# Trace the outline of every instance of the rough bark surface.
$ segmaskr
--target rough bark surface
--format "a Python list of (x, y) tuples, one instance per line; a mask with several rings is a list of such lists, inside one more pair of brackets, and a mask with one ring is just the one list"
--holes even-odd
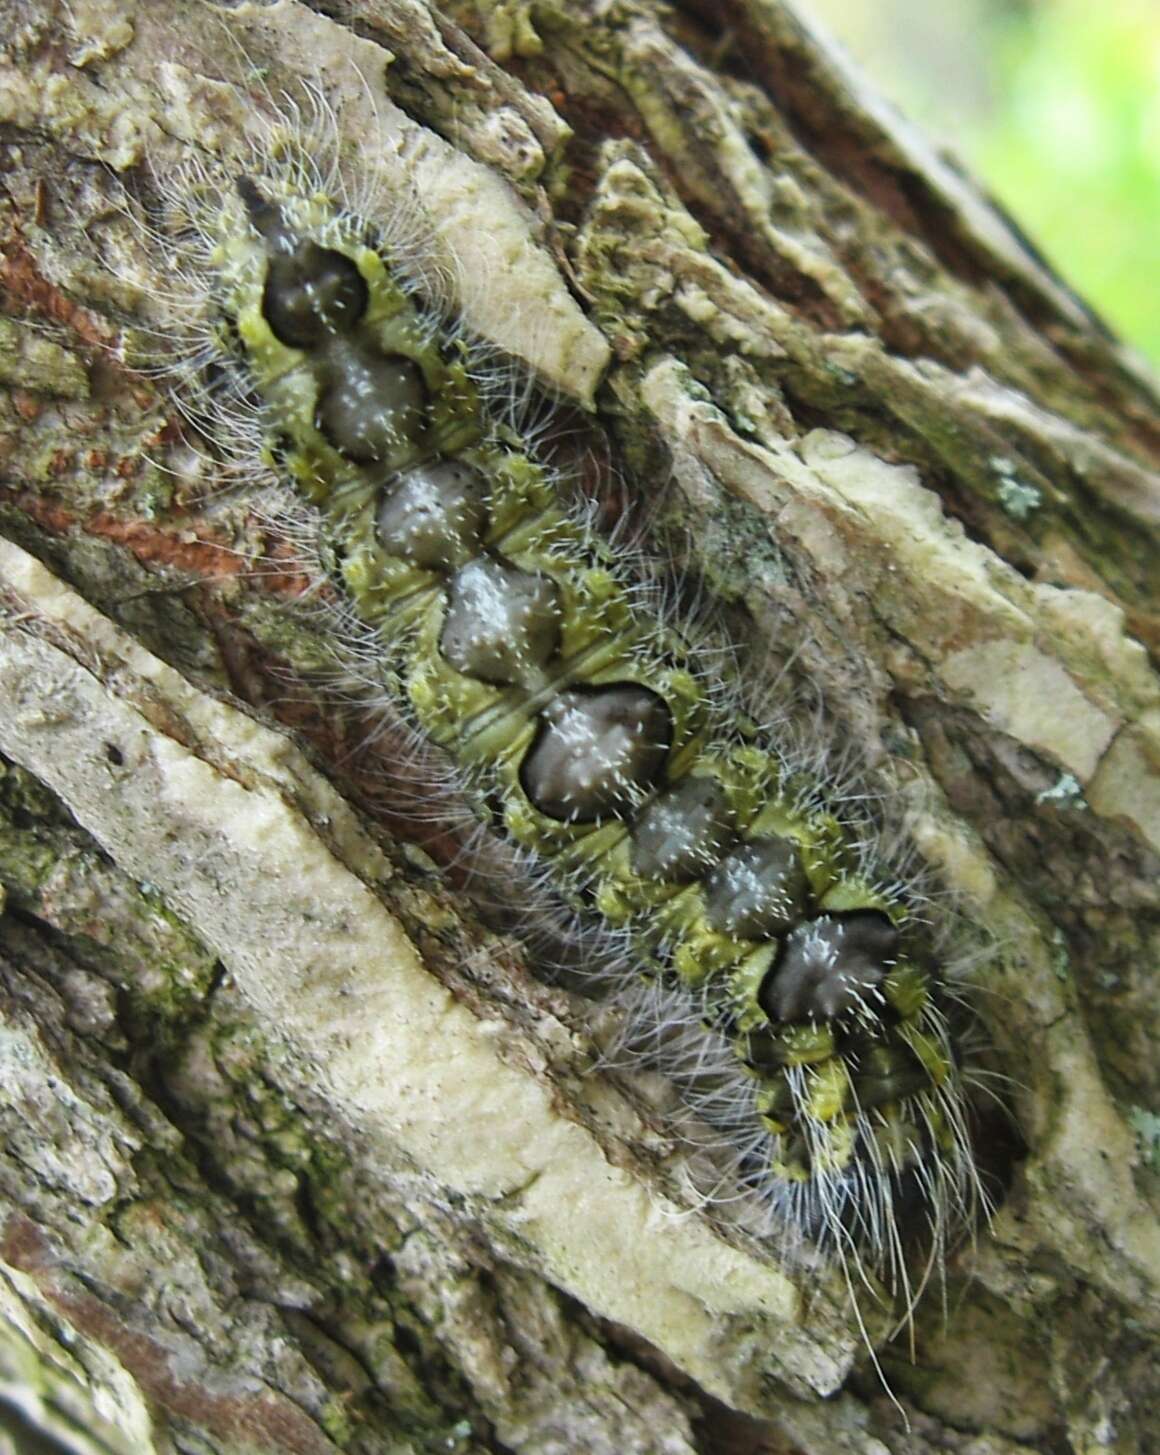
[[(1159, 407), (1149, 379), (967, 179), (847, 73), (829, 44), (779, 1), (461, 4), (439, 12), (416, 0), (339, 0), (323, 15), (292, 0), (219, 12), (173, 0), (7, 2), (0, 17), (0, 135), (4, 308), (0, 321), (0, 1124), (0, 1421), (18, 1448), (94, 1452), (717, 1452), (1148, 1451), (1160, 1396), (1160, 1076), (1157, 1071), (1160, 823)], [(327, 686), (321, 627), (293, 606), (303, 582), (271, 566), (269, 530), (207, 441), (192, 451), (167, 388), (135, 365), (178, 321), (160, 257), (141, 221), (190, 155), (229, 161), (256, 115), (318, 86), (447, 251), (465, 325), (532, 373), (611, 444), (619, 493), (644, 504), (682, 585), (712, 595), (747, 676), (811, 701), (809, 730), (849, 743), (931, 874), (991, 948), (971, 973), (997, 1067), (1010, 1078), (1010, 1119), (985, 1123), (980, 1156), (1004, 1190), (994, 1222), (959, 1250), (907, 1341), (879, 1349), (897, 1403), (886, 1398), (837, 1273), (779, 1266), (771, 1250), (690, 1211), (662, 1090), (592, 1074), (592, 1020), (462, 888), (453, 859), (382, 786), (392, 747)]]

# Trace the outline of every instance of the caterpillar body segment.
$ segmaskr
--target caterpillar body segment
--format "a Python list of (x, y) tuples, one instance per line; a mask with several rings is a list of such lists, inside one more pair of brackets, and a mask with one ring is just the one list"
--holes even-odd
[(574, 906), (628, 943), (638, 971), (696, 1014), (729, 1057), (732, 1098), (689, 1077), (690, 1097), (732, 1142), (743, 1182), (761, 1198), (788, 1244), (805, 1239), (899, 1275), (899, 1202), (916, 1194), (936, 1249), (979, 1199), (960, 1081), (943, 1007), (946, 992), (919, 918), (900, 889), (878, 882), (873, 864), (820, 798), (803, 793), (778, 748), (709, 699), (681, 631), (650, 617), (610, 551), (562, 502), (548, 472), (505, 420), (493, 416), (452, 329), (441, 335), (356, 219), (319, 196), (305, 198), (244, 176), (224, 204), (215, 256), (216, 296), (262, 404), (270, 452), (295, 489), (316, 507), (344, 591), (394, 669), (404, 704), (419, 729), (468, 772), (510, 839), (542, 863)]

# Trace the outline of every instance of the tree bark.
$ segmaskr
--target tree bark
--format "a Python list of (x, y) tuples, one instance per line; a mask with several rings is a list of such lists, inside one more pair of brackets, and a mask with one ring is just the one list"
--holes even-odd
[[(9, 0), (0, 99), (4, 169), (0, 542), (0, 1065), (1, 1415), (23, 1447), (107, 1452), (740, 1451), (1148, 1451), (1160, 1395), (1160, 1079), (1156, 1067), (1160, 799), (1159, 406), (1149, 378), (969, 179), (846, 71), (831, 45), (781, 1), (460, 4), (436, 11), (415, 0), (339, 0), (323, 15), (292, 0), (219, 12), (173, 0), (38, 5)], [(535, 957), (457, 874), (458, 854), (383, 783), (397, 746), (327, 679), (326, 621), (296, 608), (304, 582), (270, 555), (268, 526), (212, 439), (195, 450), (166, 385), (138, 365), (179, 323), (182, 288), (146, 226), (191, 157), (229, 166), (262, 113), (303, 104), (304, 84), (321, 90), (364, 169), (389, 180), (368, 207), (408, 212), (466, 327), (554, 394), (579, 461), (608, 450), (612, 499), (648, 517), (682, 595), (711, 596), (744, 675), (840, 755), (847, 745), (946, 902), (990, 947), (969, 975), (1010, 1107), (981, 1127), (979, 1156), (1002, 1195), (995, 1219), (953, 1255), (939, 1296), (919, 1305), (913, 1351), (860, 1326), (837, 1270), (781, 1265), (774, 1251), (690, 1208), (662, 1086), (596, 1073), (592, 1011), (536, 977)], [(876, 1342), (895, 1402), (866, 1359)]]

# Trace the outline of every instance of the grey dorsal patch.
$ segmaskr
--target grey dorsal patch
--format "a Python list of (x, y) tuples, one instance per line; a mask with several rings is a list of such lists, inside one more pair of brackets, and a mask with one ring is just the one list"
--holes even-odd
[(567, 689), (543, 711), (541, 732), (523, 762), (522, 781), (529, 799), (547, 816), (564, 821), (591, 821), (606, 815), (620, 814), (654, 784), (665, 763), (673, 727), (668, 707), (658, 694), (639, 684), (627, 682), (587, 690)]
[(870, 910), (844, 915), (823, 915), (798, 925), (787, 937), (782, 955), (762, 987), (758, 1000), (771, 1018), (784, 1022), (833, 1019), (858, 1007), (882, 981), (898, 955), (899, 933), (887, 916)]

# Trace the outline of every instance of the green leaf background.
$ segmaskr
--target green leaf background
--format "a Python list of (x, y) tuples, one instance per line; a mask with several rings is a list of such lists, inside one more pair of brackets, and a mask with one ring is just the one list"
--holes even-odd
[(962, 157), (1063, 276), (1126, 342), (1160, 364), (1160, 0), (936, 0), (808, 0), (808, 5), (895, 103)]

